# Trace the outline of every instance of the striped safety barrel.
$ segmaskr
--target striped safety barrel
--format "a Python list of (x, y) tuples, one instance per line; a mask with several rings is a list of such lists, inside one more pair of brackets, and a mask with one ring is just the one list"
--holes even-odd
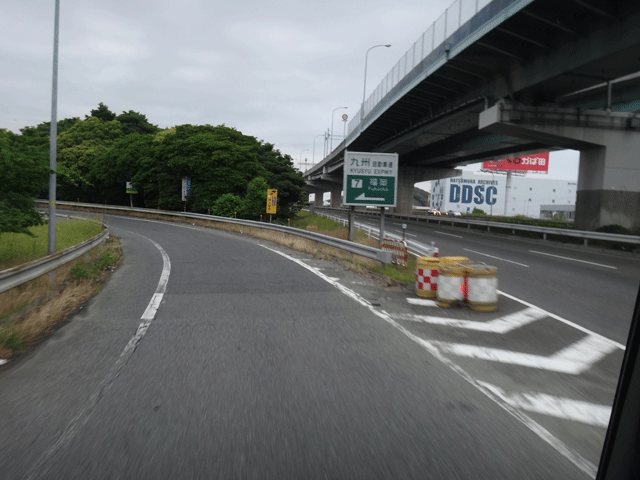
[(440, 262), (440, 258), (430, 257), (419, 257), (416, 262), (416, 293), (419, 297), (426, 298), (434, 298), (436, 295), (438, 275), (438, 269)]
[(497, 284), (497, 268), (493, 266), (477, 263), (473, 263), (465, 265), (466, 273), (466, 291), (468, 306), (473, 310), (486, 312), (496, 310), (498, 301)]
[(462, 263), (445, 263), (440, 265), (438, 272), (438, 287), (436, 293), (436, 304), (440, 307), (449, 307), (454, 303), (463, 301), (465, 297), (465, 265)]

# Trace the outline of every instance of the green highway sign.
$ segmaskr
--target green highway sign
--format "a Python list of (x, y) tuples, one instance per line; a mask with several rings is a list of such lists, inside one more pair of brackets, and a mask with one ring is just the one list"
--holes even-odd
[(343, 205), (362, 205), (392, 207), (396, 207), (398, 160), (398, 154), (354, 152), (345, 151), (343, 187)]

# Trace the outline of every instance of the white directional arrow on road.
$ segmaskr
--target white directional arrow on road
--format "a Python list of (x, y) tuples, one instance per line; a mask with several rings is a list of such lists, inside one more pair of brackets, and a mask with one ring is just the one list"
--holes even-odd
[(451, 319), (424, 315), (402, 314), (393, 315), (395, 319), (421, 322), (474, 330), (495, 333), (504, 334), (547, 316), (546, 312), (535, 308), (529, 308), (522, 311), (516, 312), (509, 315), (484, 322)]
[(597, 336), (589, 335), (549, 357), (499, 349), (470, 345), (441, 342), (432, 342), (436, 347), (444, 353), (453, 355), (522, 366), (570, 374), (580, 374), (607, 355), (617, 350), (617, 346), (612, 342)]

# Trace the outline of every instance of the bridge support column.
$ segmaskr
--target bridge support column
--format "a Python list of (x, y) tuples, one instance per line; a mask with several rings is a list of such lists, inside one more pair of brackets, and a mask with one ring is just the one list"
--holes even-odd
[(545, 143), (551, 146), (580, 150), (580, 162), (577, 189), (575, 226), (582, 230), (594, 230), (602, 226), (616, 224), (635, 232), (640, 231), (640, 164), (638, 160), (640, 149), (640, 118), (638, 114), (609, 112), (601, 110), (584, 110), (569, 108), (523, 106), (504, 101), (480, 113), (479, 128)]
[(315, 194), (314, 206), (318, 207), (322, 207), (323, 205), (323, 198), (324, 192), (319, 192)]
[(409, 215), (413, 213), (413, 200), (414, 186), (416, 183), (430, 180), (460, 176), (462, 172), (461, 170), (442, 168), (414, 167), (400, 165), (398, 171), (398, 180), (396, 204), (394, 211), (396, 214)]
[(331, 197), (330, 202), (331, 208), (340, 208), (342, 204), (342, 185), (338, 185), (331, 188), (330, 193), (331, 193)]

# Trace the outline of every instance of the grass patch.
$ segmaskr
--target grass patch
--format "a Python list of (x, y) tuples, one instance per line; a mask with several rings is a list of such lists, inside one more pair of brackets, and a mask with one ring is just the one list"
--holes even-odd
[[(0, 271), (44, 257), (48, 255), (48, 224), (28, 228), (36, 236), (34, 237), (24, 234), (6, 233), (0, 234)], [(58, 252), (95, 236), (102, 231), (102, 224), (97, 220), (86, 220), (70, 218), (58, 218), (56, 222), (56, 247)]]
[(1, 294), (0, 296), (0, 358), (8, 358), (27, 350), (37, 343), (53, 328), (81, 305), (99, 292), (121, 259), (122, 254), (117, 238), (109, 237), (104, 243), (96, 247), (85, 255), (55, 269), (54, 281), (50, 282), (49, 273)]
[(411, 283), (415, 282), (416, 276), (416, 265), (417, 259), (414, 255), (408, 254), (407, 267), (398, 265), (388, 264), (378, 267), (368, 267), (372, 270), (380, 274), (402, 283)]
[[(291, 226), (296, 228), (305, 229), (310, 225), (314, 225), (318, 227), (318, 233), (337, 238), (348, 239), (348, 228), (344, 226), (340, 223), (307, 211), (300, 211), (292, 221)], [(409, 253), (407, 267), (392, 264), (380, 265), (376, 266), (369, 264), (365, 265), (354, 261), (349, 261), (349, 263), (376, 273), (387, 278), (387, 283), (411, 283), (415, 282), (416, 262), (416, 257)], [(379, 241), (372, 237), (368, 237), (366, 233), (356, 230), (354, 232), (354, 242), (376, 248), (379, 248)]]

